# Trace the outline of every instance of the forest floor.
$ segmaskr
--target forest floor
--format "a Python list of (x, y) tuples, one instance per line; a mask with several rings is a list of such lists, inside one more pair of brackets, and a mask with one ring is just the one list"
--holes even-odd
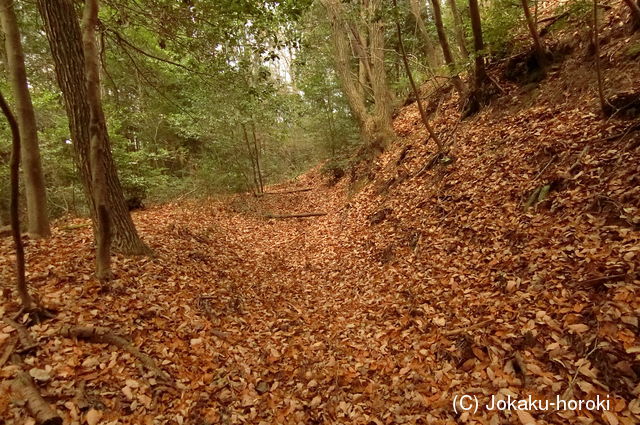
[[(433, 125), (448, 143), (450, 161), (436, 161), (414, 103), (402, 109), (394, 122), (398, 140), (387, 152), (335, 183), (317, 169), (269, 191), (311, 187), (312, 191), (283, 195), (248, 195), (168, 204), (133, 213), (136, 225), (155, 257), (114, 257), (115, 279), (106, 287), (95, 281), (91, 226), (86, 219), (59, 220), (50, 240), (26, 240), (28, 280), (45, 305), (58, 311), (53, 319), (29, 328), (39, 344), (24, 362), (48, 402), (71, 424), (297, 424), (334, 423), (373, 424), (635, 424), (640, 422), (640, 127), (636, 119), (599, 117), (593, 76), (586, 62), (588, 31), (569, 34), (573, 54), (555, 64), (544, 82), (523, 87), (502, 78), (500, 64), (489, 67), (504, 92), (476, 115), (462, 122), (455, 93), (430, 96)], [(613, 91), (639, 91), (640, 69), (625, 53), (640, 37), (630, 35), (614, 17), (605, 23), (603, 52), (607, 88)], [(65, 337), (64, 326), (103, 326), (128, 339), (171, 377), (166, 381), (123, 348)], [(493, 396), (550, 400), (610, 400), (607, 410), (545, 409), (498, 411), (483, 407)], [(9, 424), (34, 423), (9, 386), (17, 367), (7, 362), (0, 370), (0, 416)], [(0, 278), (10, 289), (14, 259), (10, 239), (0, 240)], [(477, 412), (455, 412), (453, 398), (464, 395), (476, 396), (481, 404)], [(10, 290), (5, 288), (0, 314), (8, 317), (18, 309)], [(300, 219), (272, 219), (265, 215), (326, 211), (324, 216)], [(1, 326), (0, 355), (17, 338), (12, 326)]]

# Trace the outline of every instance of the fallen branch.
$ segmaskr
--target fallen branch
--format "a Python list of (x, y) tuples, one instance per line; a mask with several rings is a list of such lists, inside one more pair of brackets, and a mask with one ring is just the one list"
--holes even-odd
[(301, 218), (310, 217), (324, 216), (328, 214), (324, 212), (312, 212), (310, 213), (301, 213), (297, 214), (281, 215), (267, 214), (266, 213), (265, 218), (276, 219)]
[(73, 337), (95, 343), (104, 343), (113, 345), (124, 350), (132, 355), (139, 360), (142, 365), (152, 372), (159, 378), (166, 381), (170, 379), (169, 375), (157, 366), (152, 358), (139, 350), (132, 344), (124, 338), (114, 334), (109, 329), (102, 327), (83, 327), (85, 326), (72, 327), (64, 326), (60, 332), (63, 337)]
[(626, 279), (629, 275), (625, 274), (616, 274), (618, 275), (613, 275), (584, 280), (576, 283), (572, 286), (579, 287), (590, 287), (594, 288), (606, 283), (617, 281), (622, 281)]
[[(27, 407), (38, 424), (43, 425), (61, 425), (63, 421), (56, 411), (52, 409), (40, 394), (35, 384), (28, 373), (20, 369), (17, 373), (16, 377), (13, 382), (13, 385), (22, 396), (22, 400), (26, 401)], [(13, 354), (13, 362), (17, 364), (22, 364), (22, 360), (19, 355)]]
[(304, 188), (300, 189), (297, 189), (285, 191), (266, 192), (258, 193), (257, 192), (256, 196), (273, 195), (280, 195), (297, 193), (304, 192), (312, 191), (314, 189), (312, 188)]
[(443, 335), (448, 336), (453, 336), (470, 331), (483, 327), (492, 322), (492, 320), (484, 320), (484, 321), (465, 327), (452, 330), (443, 332)]
[(37, 343), (33, 337), (25, 326), (7, 317), (3, 318), (3, 320), (6, 324), (12, 327), (16, 330), (21, 345), (21, 349), (17, 352), (21, 353), (25, 353), (30, 351), (37, 347)]

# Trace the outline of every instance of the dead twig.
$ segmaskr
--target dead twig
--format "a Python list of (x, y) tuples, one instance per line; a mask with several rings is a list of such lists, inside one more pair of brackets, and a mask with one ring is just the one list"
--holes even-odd
[(284, 191), (267, 192), (257, 193), (256, 196), (275, 195), (279, 195), (292, 194), (296, 193), (312, 191), (314, 189), (312, 188), (302, 188), (300, 189), (296, 189)]
[(74, 327), (64, 326), (59, 334), (65, 337), (73, 337), (95, 343), (104, 343), (113, 345), (129, 353), (139, 360), (141, 364), (156, 375), (160, 379), (166, 381), (170, 381), (170, 376), (158, 367), (153, 359), (149, 356), (141, 351), (123, 337), (116, 335), (109, 329), (102, 327), (96, 327), (80, 326)]
[(448, 336), (453, 336), (458, 335), (462, 333), (468, 332), (476, 329), (481, 328), (492, 322), (492, 320), (485, 320), (475, 324), (465, 327), (447, 331), (443, 332), (443, 335)]
[(584, 280), (576, 283), (571, 286), (580, 287), (590, 287), (594, 288), (604, 284), (616, 281), (621, 281), (626, 279), (630, 275), (626, 274), (619, 274), (615, 275), (606, 276)]

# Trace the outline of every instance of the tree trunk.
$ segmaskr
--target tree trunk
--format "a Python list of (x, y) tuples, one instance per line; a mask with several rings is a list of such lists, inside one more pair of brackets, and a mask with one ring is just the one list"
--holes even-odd
[[(436, 144), (439, 152), (442, 152), (444, 148), (439, 138), (435, 133), (430, 124), (427, 116), (422, 104), (422, 102), (419, 91), (413, 77), (407, 57), (402, 36), (401, 26), (398, 20), (396, 20), (396, 26), (398, 41), (405, 70), (415, 97), (421, 118), (430, 136)], [(393, 0), (394, 7), (397, 7), (397, 0)]]
[(436, 28), (440, 44), (442, 49), (445, 62), (449, 68), (450, 72), (452, 75), (452, 81), (457, 91), (458, 91), (461, 97), (464, 93), (464, 87), (460, 78), (456, 73), (455, 64), (444, 28), (439, 0), (431, 0)]
[(597, 81), (598, 93), (599, 100), (601, 109), (604, 114), (607, 114), (607, 106), (604, 93), (603, 80), (601, 67), (600, 52), (599, 30), (598, 13), (598, 4), (597, 0), (593, 0), (593, 21), (594, 53), (595, 57)]
[(528, 0), (521, 0), (528, 28), (533, 40), (535, 52), (537, 57), (538, 63), (543, 73), (546, 71), (547, 61), (545, 51), (537, 29), (536, 24), (530, 10)]
[(253, 143), (255, 152), (256, 160), (257, 171), (260, 188), (260, 193), (264, 193), (264, 185), (262, 169), (261, 164), (261, 152), (257, 137), (256, 132), (255, 122), (252, 121), (251, 126), (252, 124), (252, 131)]
[(466, 39), (464, 31), (464, 26), (463, 22), (462, 17), (457, 6), (456, 0), (449, 0), (450, 8), (453, 16), (454, 28), (461, 56), (467, 61), (469, 57), (468, 51), (466, 45)]
[(8, 120), (12, 135), (12, 151), (10, 161), (10, 170), (11, 190), (10, 209), (11, 229), (15, 245), (16, 257), (17, 282), (16, 287), (23, 308), (25, 312), (30, 312), (36, 309), (36, 303), (29, 293), (26, 283), (24, 248), (20, 228), (19, 207), (19, 178), (20, 146), (21, 142), (18, 124), (2, 94), (0, 92), (0, 107), (3, 113)]
[(13, 0), (0, 0), (0, 19), (5, 36), (5, 45), (7, 60), (7, 68), (16, 103), (17, 120), (21, 137), (21, 155), (26, 194), (28, 231), (33, 237), (40, 238), (51, 236), (47, 207), (45, 185), (40, 156), (35, 115), (29, 91), (20, 34), (13, 5)]
[[(323, 0), (322, 3), (326, 8), (331, 26), (331, 35), (335, 68), (337, 76), (351, 111), (358, 125), (363, 141), (367, 142), (373, 151), (380, 152), (384, 150), (386, 144), (393, 134), (391, 122), (392, 102), (390, 91), (386, 79), (386, 72), (384, 66), (384, 27), (377, 16), (379, 1), (373, 1), (368, 6), (369, 10), (363, 10), (362, 17), (364, 24), (368, 31), (368, 45), (353, 23), (348, 22), (341, 3), (337, 0)], [(373, 109), (368, 108), (365, 90), (370, 90), (373, 98)], [(358, 58), (358, 69), (354, 71), (352, 65), (352, 46)]]
[(100, 73), (99, 56), (95, 38), (95, 28), (98, 22), (98, 13), (99, 5), (98, 0), (86, 0), (83, 18), (82, 33), (83, 49), (85, 60), (86, 90), (90, 113), (89, 129), (90, 143), (89, 163), (92, 174), (93, 199), (97, 214), (96, 249), (96, 275), (100, 281), (110, 280), (112, 276), (111, 269), (111, 260), (110, 249), (111, 245), (110, 214), (107, 195), (108, 190), (105, 165), (101, 159), (105, 156), (108, 137), (106, 122), (101, 104), (100, 87)]
[(384, 21), (378, 16), (381, 12), (382, 6), (382, 0), (370, 0), (367, 19), (369, 32), (369, 53), (371, 60), (371, 68), (372, 72), (371, 83), (374, 99), (373, 117), (374, 123), (374, 137), (373, 144), (374, 150), (384, 151), (388, 143), (392, 138), (394, 134), (392, 120), (393, 106), (392, 95), (387, 82), (387, 77), (385, 65), (385, 46)]
[(255, 193), (259, 194), (263, 192), (260, 182), (256, 156), (252, 148), (248, 135), (245, 124), (242, 124), (243, 135), (243, 139), (247, 148), (247, 152), (251, 161), (252, 171)]
[(632, 17), (633, 15), (634, 24), (635, 28), (640, 28), (640, 1), (637, 3), (632, 0), (625, 0), (623, 1), (627, 4), (631, 11)]
[(410, 0), (411, 11), (415, 19), (420, 39), (421, 39), (424, 52), (428, 65), (435, 67), (439, 67), (441, 64), (441, 60), (437, 53), (431, 36), (428, 31), (422, 15), (422, 8), (419, 0)]
[[(92, 175), (90, 165), (90, 113), (85, 80), (85, 61), (82, 44), (82, 37), (72, 0), (38, 0), (37, 4), (43, 21), (53, 58), (58, 82), (62, 92), (69, 123), (74, 150), (74, 159), (78, 168), (94, 225), (95, 230), (98, 226), (97, 210), (93, 198)], [(111, 152), (109, 141), (106, 137), (103, 145), (104, 155), (101, 160), (106, 171), (107, 200), (110, 213), (113, 238), (112, 243), (114, 249), (126, 254), (149, 254), (150, 250), (139, 237), (127, 208)]]
[(474, 44), (475, 64), (475, 88), (476, 92), (480, 91), (487, 78), (484, 60), (484, 46), (482, 30), (480, 13), (479, 11), (478, 0), (469, 0), (469, 6)]

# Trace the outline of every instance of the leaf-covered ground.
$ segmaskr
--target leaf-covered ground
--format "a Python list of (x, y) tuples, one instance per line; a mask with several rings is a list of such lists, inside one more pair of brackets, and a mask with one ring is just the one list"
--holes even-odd
[[(115, 258), (116, 279), (105, 289), (93, 279), (92, 232), (86, 219), (60, 221), (50, 241), (27, 240), (28, 280), (47, 306), (58, 309), (54, 319), (30, 328), (39, 345), (36, 355), (26, 356), (26, 365), (47, 399), (69, 423), (142, 424), (290, 424), (339, 423), (368, 424), (470, 423), (634, 424), (640, 422), (640, 277), (640, 133), (631, 120), (602, 120), (597, 114), (593, 76), (586, 71), (582, 56), (587, 49), (584, 33), (575, 33), (572, 58), (558, 64), (543, 83), (527, 90), (500, 79), (500, 66), (491, 69), (506, 93), (473, 117), (460, 123), (456, 95), (443, 96), (433, 125), (451, 143), (450, 162), (427, 165), (434, 152), (420, 124), (416, 105), (405, 107), (394, 123), (400, 139), (389, 151), (334, 186), (316, 170), (271, 191), (308, 187), (313, 191), (284, 195), (246, 196), (163, 205), (133, 214), (140, 232), (156, 253), (156, 258)], [(473, 394), (485, 403), (492, 397), (589, 399), (610, 396), (610, 411), (552, 411), (455, 413), (452, 406), (454, 395)], [(126, 352), (110, 345), (80, 341), (60, 335), (64, 325), (105, 326), (126, 337), (170, 375), (172, 383), (161, 382)], [(621, 90), (640, 89), (637, 62), (625, 59), (625, 46), (636, 42), (613, 18), (603, 31), (617, 42), (604, 46), (609, 86)], [(9, 386), (17, 366), (7, 363), (1, 368), (0, 417), (10, 424), (34, 423)], [(13, 252), (9, 238), (0, 241), (0, 278), (8, 289), (13, 283)], [(323, 211), (328, 215), (306, 219), (266, 219), (263, 214)], [(17, 310), (11, 290), (6, 289), (1, 311), (6, 316)], [(12, 327), (0, 327), (1, 352), (16, 337)]]

